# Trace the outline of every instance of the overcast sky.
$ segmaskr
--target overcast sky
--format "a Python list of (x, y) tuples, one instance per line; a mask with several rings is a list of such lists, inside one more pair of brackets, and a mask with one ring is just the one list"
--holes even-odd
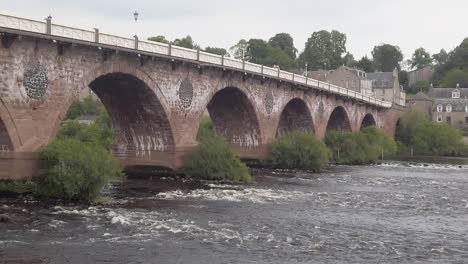
[[(452, 50), (468, 35), (468, 0), (320, 0), (196, 0), (131, 0), (0, 0), (0, 13), (41, 20), (50, 14), (53, 18), (53, 23), (88, 29), (99, 28), (101, 32), (131, 37), (136, 34), (142, 39), (155, 35), (164, 35), (171, 40), (190, 34), (201, 47), (212, 46), (228, 48), (236, 43), (240, 39), (260, 38), (267, 39), (279, 32), (288, 32), (294, 37), (296, 49), (302, 50), (307, 39), (314, 31), (336, 29), (348, 35), (347, 48), (357, 59), (364, 55), (369, 55), (374, 46), (383, 43), (399, 45), (407, 60), (416, 48), (424, 47), (433, 54), (441, 49)], [(137, 24), (133, 19), (133, 13), (136, 9), (140, 14)]]

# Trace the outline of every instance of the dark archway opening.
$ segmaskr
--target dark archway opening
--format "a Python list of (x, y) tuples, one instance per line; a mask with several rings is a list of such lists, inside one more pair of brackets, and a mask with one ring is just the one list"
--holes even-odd
[(174, 143), (171, 127), (165, 112), (159, 100), (149, 86), (138, 78), (129, 74), (121, 73), (110, 73), (99, 77), (90, 83), (89, 86), (94, 93), (99, 97), (109, 114), (116, 133), (116, 140), (113, 149), (114, 154), (118, 157), (129, 157), (136, 156), (141, 157), (148, 156), (155, 152), (169, 151), (173, 149)]
[(310, 132), (314, 132), (314, 127), (311, 115), (309, 110), (305, 102), (299, 98), (295, 98), (288, 102), (288, 103), (284, 108), (281, 114), (276, 134), (277, 137), (281, 136), (291, 131), (297, 130), (301, 131)]
[(367, 127), (376, 126), (376, 122), (372, 114), (366, 114), (361, 124), (361, 129), (362, 129)]
[(326, 130), (327, 132), (335, 130), (338, 131), (351, 131), (351, 128), (349, 118), (344, 108), (340, 106), (337, 106), (333, 111), (330, 116), (327, 124), (327, 128)]
[(247, 148), (257, 147), (261, 145), (261, 139), (259, 125), (255, 112), (255, 110), (248, 98), (242, 91), (234, 87), (227, 87), (217, 92), (208, 104), (207, 109), (213, 125), (213, 129), (220, 135), (222, 135), (229, 144), (234, 147)]
[(0, 152), (11, 151), (13, 150), (13, 146), (7, 130), (5, 125), (1, 119), (0, 120)]

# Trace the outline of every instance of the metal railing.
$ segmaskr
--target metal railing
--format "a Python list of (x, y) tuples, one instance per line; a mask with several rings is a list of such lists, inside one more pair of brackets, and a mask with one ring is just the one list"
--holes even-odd
[(139, 40), (137, 36), (132, 39), (100, 33), (98, 29), (91, 31), (58, 25), (51, 23), (51, 17), (47, 18), (45, 22), (38, 21), (0, 14), (0, 29), (3, 28), (11, 29), (58, 37), (75, 41), (86, 42), (97, 44), (104, 46), (117, 47), (127, 49), (137, 53), (144, 52), (153, 56), (167, 56), (185, 60), (205, 63), (220, 67), (233, 69), (262, 76), (274, 78), (283, 81), (299, 84), (308, 88), (317, 89), (334, 93), (365, 102), (374, 105), (385, 108), (390, 108), (392, 103), (362, 94), (358, 92), (320, 81), (282, 70), (231, 58), (196, 50), (156, 42), (144, 41)]

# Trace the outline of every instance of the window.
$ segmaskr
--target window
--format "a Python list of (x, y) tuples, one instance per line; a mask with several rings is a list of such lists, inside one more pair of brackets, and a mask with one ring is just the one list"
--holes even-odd
[(442, 122), (442, 117), (441, 116), (437, 116), (437, 122)]
[(466, 105), (465, 108), (465, 112), (468, 113), (468, 105)]
[(446, 112), (452, 112), (452, 108), (451, 104), (448, 104), (446, 107)]
[(437, 104), (437, 112), (442, 112), (443, 111), (443, 107), (440, 103), (438, 106)]
[(451, 118), (452, 117), (448, 116), (446, 118), (446, 123), (450, 125), (451, 123)]
[(468, 124), (468, 117), (465, 117), (465, 123)]
[(455, 99), (460, 98), (460, 91), (459, 90), (455, 90), (453, 91), (452, 92), (452, 98), (457, 98)]

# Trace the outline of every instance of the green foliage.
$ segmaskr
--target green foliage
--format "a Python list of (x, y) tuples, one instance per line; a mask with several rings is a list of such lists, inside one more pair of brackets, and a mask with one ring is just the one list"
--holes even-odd
[(89, 96), (87, 97), (86, 97), (81, 100), (77, 100), (73, 102), (68, 111), (66, 117), (66, 119), (75, 119), (80, 116), (83, 115), (98, 115), (101, 107), (98, 101), (96, 101), (93, 97)]
[(328, 157), (329, 155), (328, 150), (323, 142), (317, 139), (313, 134), (299, 131), (293, 131), (279, 138), (272, 144), (271, 161), (272, 165), (277, 168), (294, 169), (301, 169), (313, 171), (318, 171), (328, 163)]
[(430, 82), (426, 80), (421, 80), (423, 81), (418, 81), (412, 84), (408, 90), (407, 88), (407, 92), (410, 93), (415, 94), (421, 91), (424, 92), (425, 92), (429, 91), (430, 87)]
[(219, 55), (222, 56), (224, 55), (228, 57), (229, 55), (226, 50), (227, 49), (222, 48), (210, 47), (206, 47), (205, 50), (206, 52)]
[(374, 127), (368, 127), (359, 132), (339, 131), (332, 131), (327, 134), (325, 141), (326, 144), (331, 151), (333, 161), (338, 164), (353, 164), (358, 165), (371, 163), (375, 162), (384, 155), (385, 156), (390, 156), (396, 153), (397, 149), (396, 143), (382, 131)]
[(22, 182), (16, 181), (0, 181), (0, 193), (4, 193), (25, 194), (35, 194), (37, 191), (37, 186), (35, 182), (29, 181)]
[(378, 71), (387, 72), (392, 72), (395, 68), (400, 69), (400, 63), (403, 59), (403, 55), (399, 47), (388, 44), (383, 44), (379, 46), (375, 46), (372, 52), (373, 60)]
[(151, 41), (163, 43), (168, 44), (171, 42), (165, 38), (166, 37), (162, 35), (158, 35), (158, 36), (149, 37), (148, 40)]
[(347, 52), (343, 59), (345, 67), (346, 66), (351, 67), (355, 67), (355, 66), (357, 63), (354, 58), (354, 57), (351, 53)]
[(415, 50), (415, 51), (410, 62), (411, 64), (411, 68), (421, 69), (427, 66), (433, 65), (432, 64), (433, 59), (431, 56), (424, 48), (419, 48)]
[(409, 76), (407, 71), (403, 70), (399, 72), (398, 76), (399, 78), (399, 82), (402, 87), (407, 91), (408, 91), (409, 87)]
[(172, 44), (176, 46), (184, 47), (187, 48), (192, 49), (196, 49), (200, 47), (195, 43), (190, 35), (187, 35), (186, 37), (179, 39), (175, 39)]
[(468, 87), (468, 68), (464, 70), (457, 68), (453, 68), (447, 72), (442, 80), (441, 86), (446, 87), (447, 87), (451, 88), (456, 87), (457, 84), (459, 84), (463, 87)]
[(241, 60), (245, 58), (245, 54), (248, 46), (249, 45), (247, 41), (245, 39), (241, 39), (236, 45), (232, 46), (229, 50), (230, 54), (236, 59), (240, 59)]
[(374, 62), (366, 56), (365, 56), (360, 59), (360, 60), (356, 62), (354, 66), (357, 68), (369, 73), (371, 72), (375, 72), (376, 69), (375, 66)]
[(440, 123), (432, 122), (427, 115), (416, 110), (410, 110), (401, 117), (396, 133), (396, 139), (408, 148), (413, 150), (415, 154), (430, 155), (458, 156), (463, 155), (466, 147), (467, 146), (463, 144), (461, 131), (452, 127), (445, 123)]
[(247, 167), (231, 149), (221, 136), (217, 135), (213, 130), (211, 121), (209, 117), (203, 116), (201, 122), (197, 137), (199, 144), (195, 149), (186, 156), (185, 166), (183, 172), (188, 176), (200, 179), (215, 180), (227, 180), (234, 181), (251, 182), (252, 178)]
[(81, 124), (77, 121), (73, 120), (68, 120), (64, 123), (56, 138), (60, 140), (72, 138), (76, 139), (81, 142), (93, 144), (98, 145), (104, 148), (109, 150), (115, 138), (115, 134), (111, 124), (110, 118), (106, 111), (102, 110), (96, 122), (90, 125), (85, 124)]
[(294, 59), (289, 56), (286, 52), (280, 49), (271, 47), (267, 42), (261, 39), (250, 39), (247, 46), (245, 55), (245, 59), (253, 63), (262, 64), (270, 66), (278, 65), (282, 69), (288, 70), (294, 68), (296, 64)]
[(38, 183), (40, 193), (49, 197), (54, 197), (69, 200), (78, 200), (91, 201), (97, 197), (101, 188), (108, 184), (111, 177), (121, 175), (120, 167), (117, 160), (112, 157), (111, 153), (99, 145), (88, 143), (84, 143), (74, 138), (68, 139), (58, 139), (42, 149), (40, 153), (41, 165), (45, 171)]
[(280, 50), (286, 53), (291, 59), (295, 59), (296, 58), (297, 50), (294, 46), (294, 42), (293, 39), (290, 34), (286, 33), (278, 33), (273, 37), (269, 39), (268, 43), (272, 48)]
[(441, 49), (439, 53), (435, 54), (433, 54), (432, 58), (435, 63), (436, 67), (445, 64), (449, 59), (449, 54), (443, 49)]
[(325, 30), (321, 31), (315, 32), (309, 38), (306, 43), (304, 51), (300, 54), (299, 58), (302, 64), (308, 63), (308, 67), (310, 70), (327, 69), (334, 69), (344, 64), (343, 54), (346, 52), (346, 35), (335, 30), (329, 32)]

